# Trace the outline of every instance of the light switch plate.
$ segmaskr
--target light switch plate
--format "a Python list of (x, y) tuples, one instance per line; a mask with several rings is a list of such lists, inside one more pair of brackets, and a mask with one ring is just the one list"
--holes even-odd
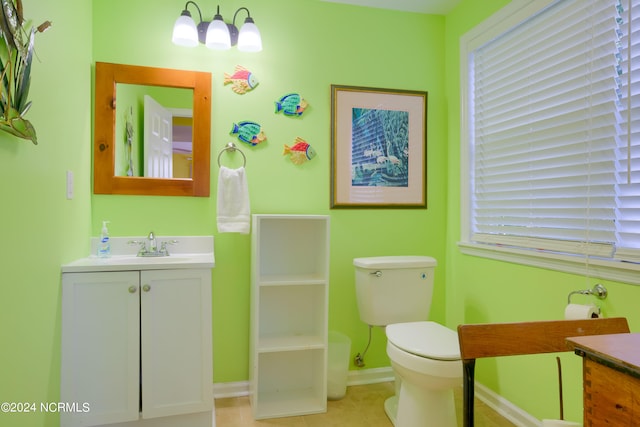
[(66, 173), (66, 198), (69, 200), (73, 199), (74, 195), (74, 177), (73, 172), (68, 170)]

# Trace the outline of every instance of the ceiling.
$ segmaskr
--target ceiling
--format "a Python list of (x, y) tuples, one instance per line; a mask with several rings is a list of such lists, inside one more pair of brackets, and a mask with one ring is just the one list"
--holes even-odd
[(429, 14), (447, 15), (461, 0), (321, 0), (327, 2), (340, 3), (377, 8), (390, 9)]

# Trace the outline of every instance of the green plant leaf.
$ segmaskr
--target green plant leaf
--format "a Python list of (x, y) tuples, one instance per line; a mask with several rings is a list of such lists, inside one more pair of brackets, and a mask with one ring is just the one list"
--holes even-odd
[(37, 138), (35, 129), (29, 121), (20, 116), (20, 115), (16, 110), (11, 108), (8, 112), (8, 116), (1, 120), (0, 121), (0, 129), (13, 135), (23, 139), (27, 139), (32, 141), (34, 145), (37, 145)]
[(1, 0), (2, 4), (0, 18), (0, 29), (2, 32), (2, 36), (5, 40), (9, 48), (17, 49), (17, 44), (16, 35), (19, 35), (20, 27), (18, 22), (18, 18), (16, 8), (11, 0)]
[[(0, 0), (0, 51), (0, 131), (4, 131), (21, 138), (30, 140), (37, 145), (36, 133), (32, 124), (24, 118), (32, 104), (28, 99), (36, 29), (31, 24), (24, 21), (23, 15), (22, 0)], [(45, 21), (45, 29), (51, 25), (49, 21)], [(30, 26), (29, 30), (25, 30), (24, 26)], [(23, 39), (28, 35), (27, 40)]]
[(30, 85), (30, 75), (35, 35), (35, 30), (32, 28), (29, 40), (29, 45), (27, 51), (27, 55), (24, 62), (19, 68), (19, 75), (16, 76), (16, 97), (14, 105), (18, 111), (23, 111), (25, 108), (28, 101), (28, 96)]

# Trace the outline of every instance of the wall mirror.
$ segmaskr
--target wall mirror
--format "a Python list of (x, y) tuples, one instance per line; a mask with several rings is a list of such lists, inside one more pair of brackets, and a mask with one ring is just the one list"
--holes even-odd
[(175, 196), (196, 196), (207, 197), (210, 193), (210, 156), (211, 74), (206, 72), (189, 71), (96, 62), (95, 73), (94, 178), (94, 194), (158, 195)]

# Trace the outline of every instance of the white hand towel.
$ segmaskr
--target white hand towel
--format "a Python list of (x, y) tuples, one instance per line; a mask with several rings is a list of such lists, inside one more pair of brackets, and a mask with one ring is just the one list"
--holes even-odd
[(218, 184), (217, 205), (217, 225), (219, 233), (228, 232), (232, 232), (248, 234), (250, 229), (250, 208), (248, 186), (244, 166), (237, 169), (230, 169), (220, 165)]

